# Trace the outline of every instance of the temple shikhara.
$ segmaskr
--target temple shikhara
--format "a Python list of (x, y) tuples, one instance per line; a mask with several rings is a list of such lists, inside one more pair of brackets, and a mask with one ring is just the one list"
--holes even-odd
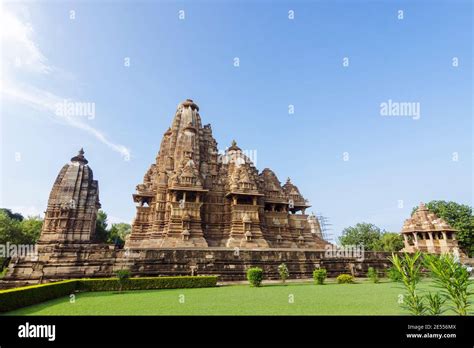
[(99, 197), (98, 182), (93, 179), (93, 173), (84, 155), (82, 148), (77, 155), (71, 158), (70, 163), (64, 165), (58, 175), (51, 191), (45, 216), (42, 230), (38, 245), (41, 246), (50, 244), (67, 243), (80, 243), (84, 242), (88, 243), (94, 240), (94, 236), (96, 225), (97, 211), (100, 207)]
[(202, 125), (198, 107), (190, 98), (179, 105), (170, 128), (164, 133), (156, 160), (145, 173), (143, 183), (137, 186), (133, 199), (137, 206), (136, 216), (133, 222), (131, 235), (126, 244), (126, 248), (134, 249), (139, 248), (208, 247), (249, 248), (322, 248), (327, 244), (319, 235), (312, 233), (306, 210), (310, 206), (290, 179), (282, 186), (275, 173), (267, 168), (260, 173), (249, 158), (244, 154), (235, 141), (223, 154), (218, 155), (217, 142), (213, 137), (210, 125)]
[(401, 233), (404, 239), (404, 251), (409, 252), (419, 251), (439, 254), (443, 253), (452, 252), (460, 253), (456, 236), (457, 230), (453, 228), (445, 221), (428, 210), (424, 203), (420, 203), (420, 205), (410, 218), (406, 220)]
[(100, 242), (96, 235), (96, 216), (100, 207), (98, 181), (94, 180), (92, 171), (82, 149), (60, 171), (53, 185), (45, 214), (44, 224), (35, 254), (12, 258), (7, 272), (0, 284), (3, 288), (74, 278), (111, 277), (119, 270), (129, 269), (134, 277), (142, 276), (215, 274), (222, 280), (243, 280), (248, 268), (257, 266), (263, 268), (266, 279), (279, 279), (278, 266), (285, 262), (293, 278), (310, 278), (315, 268), (324, 267), (330, 276), (342, 273), (366, 274), (368, 267), (387, 268), (387, 259), (375, 253), (366, 253), (364, 259), (326, 257), (325, 248), (331, 245), (323, 239), (318, 218), (305, 212), (311, 207), (296, 185), (288, 178), (283, 186), (274, 172), (267, 168), (260, 172), (234, 141), (223, 153), (219, 153), (210, 125), (202, 125), (198, 105), (189, 99), (179, 104), (170, 128), (164, 133), (156, 160), (146, 172), (142, 183), (138, 185), (132, 199), (136, 206), (136, 215), (133, 221), (131, 234), (126, 239), (124, 249)]

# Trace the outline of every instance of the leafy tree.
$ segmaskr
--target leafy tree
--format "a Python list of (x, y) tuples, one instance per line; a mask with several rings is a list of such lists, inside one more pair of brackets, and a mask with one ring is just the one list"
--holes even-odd
[(380, 241), (380, 248), (378, 248), (378, 250), (388, 252), (396, 252), (401, 250), (404, 246), (403, 238), (400, 233), (397, 233), (387, 232), (382, 234)]
[[(43, 221), (38, 217), (29, 217), (25, 220), (21, 214), (13, 213), (8, 209), (0, 209), (0, 244), (35, 244), (40, 234)], [(8, 257), (0, 257), (0, 271), (8, 265), (10, 258)]]
[(348, 227), (343, 230), (342, 235), (339, 239), (339, 241), (343, 246), (350, 245), (363, 245), (366, 250), (375, 250), (379, 249), (380, 245), (381, 232), (380, 228), (372, 224), (366, 223), (359, 223), (354, 226)]
[(104, 243), (107, 242), (108, 238), (108, 234), (107, 227), (108, 226), (107, 219), (107, 215), (103, 210), (99, 210), (97, 214), (96, 222), (96, 226), (95, 237), (96, 241), (100, 243)]
[(12, 209), (0, 208), (0, 212), (2, 212), (6, 213), (9, 218), (14, 220), (21, 221), (25, 218), (19, 213), (14, 213), (10, 210)]
[(131, 225), (126, 223), (115, 223), (117, 224), (112, 224), (112, 225), (108, 233), (108, 240), (106, 240), (110, 243), (113, 243), (118, 246), (121, 247), (124, 245), (126, 236), (131, 233)]
[(25, 238), (25, 239), (29, 240), (30, 245), (31, 244), (35, 244), (38, 240), (40, 236), (42, 227), (43, 225), (43, 220), (38, 216), (32, 216), (27, 218), (20, 222), (20, 227)]
[[(472, 255), (474, 254), (474, 219), (472, 207), (454, 202), (450, 201), (434, 200), (425, 205), (428, 209), (439, 217), (443, 219), (454, 228), (458, 230), (457, 237), (460, 246), (467, 254)], [(417, 207), (412, 209), (412, 214), (416, 211)]]
[(8, 242), (14, 244), (23, 244), (24, 238), (20, 225), (21, 221), (11, 218), (9, 214), (3, 210), (0, 213), (0, 243), (5, 244)]

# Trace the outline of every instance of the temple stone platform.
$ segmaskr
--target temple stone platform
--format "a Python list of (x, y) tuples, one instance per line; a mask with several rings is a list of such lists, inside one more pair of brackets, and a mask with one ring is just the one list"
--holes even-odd
[(68, 279), (83, 278), (113, 277), (118, 270), (129, 269), (133, 277), (193, 275), (218, 275), (220, 281), (246, 280), (246, 269), (253, 267), (263, 268), (265, 279), (279, 279), (278, 266), (282, 263), (286, 264), (290, 273), (290, 279), (298, 279), (311, 278), (313, 270), (317, 268), (326, 268), (329, 278), (344, 273), (352, 274), (357, 277), (365, 277), (369, 266), (381, 271), (391, 266), (387, 258), (391, 253), (373, 252), (365, 252), (363, 258), (325, 258), (325, 250), (297, 249), (260, 249), (196, 248), (114, 250), (104, 245), (70, 245), (41, 253), (38, 260), (21, 259), (13, 261), (7, 274), (0, 284), (1, 289)]

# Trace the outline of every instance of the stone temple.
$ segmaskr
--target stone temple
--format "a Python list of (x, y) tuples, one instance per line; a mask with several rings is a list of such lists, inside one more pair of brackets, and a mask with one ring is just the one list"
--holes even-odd
[(410, 218), (406, 220), (401, 233), (404, 238), (404, 247), (403, 251), (410, 252), (419, 251), (440, 254), (454, 252), (461, 255), (456, 238), (457, 230), (453, 228), (444, 220), (438, 217), (433, 213), (428, 210), (424, 203), (420, 203), (420, 205)]
[(278, 267), (282, 262), (287, 265), (292, 278), (311, 278), (314, 268), (325, 267), (331, 277), (341, 273), (366, 274), (368, 267), (388, 268), (386, 254), (366, 252), (363, 259), (356, 257), (334, 257), (326, 253), (330, 244), (323, 239), (319, 223), (315, 216), (306, 214), (309, 205), (298, 189), (289, 179), (282, 185), (273, 171), (266, 169), (259, 173), (252, 162), (234, 142), (223, 154), (219, 154), (210, 125), (202, 126), (198, 106), (189, 99), (179, 105), (171, 126), (164, 134), (156, 160), (146, 172), (142, 183), (137, 186), (133, 199), (137, 206), (131, 232), (123, 249), (97, 241), (95, 228), (97, 212), (100, 207), (98, 185), (82, 149), (60, 171), (52, 188), (36, 253), (12, 258), (6, 275), (0, 282), (0, 288), (5, 288), (73, 278), (111, 277), (120, 269), (129, 269), (134, 277), (143, 276), (214, 274), (221, 280), (244, 280), (247, 268), (257, 266), (263, 268), (266, 279), (279, 279)]
[(63, 243), (88, 243), (94, 239), (96, 223), (97, 211), (100, 207), (99, 196), (98, 182), (93, 179), (93, 173), (85, 158), (83, 149), (81, 149), (76, 157), (75, 155), (69, 164), (64, 165), (57, 177), (50, 194), (42, 230), (38, 245), (43, 245)]
[(260, 174), (252, 162), (234, 142), (223, 154), (218, 155), (217, 142), (213, 137), (210, 125), (202, 125), (198, 106), (189, 99), (179, 105), (170, 128), (164, 133), (156, 160), (146, 172), (142, 183), (137, 186), (133, 199), (137, 206), (136, 216), (133, 222), (131, 237), (126, 241), (126, 248), (134, 249), (141, 248), (209, 247), (246, 248), (323, 248), (328, 243), (312, 232), (305, 210), (310, 207), (296, 186), (289, 180), (282, 186), (274, 172), (266, 167)]

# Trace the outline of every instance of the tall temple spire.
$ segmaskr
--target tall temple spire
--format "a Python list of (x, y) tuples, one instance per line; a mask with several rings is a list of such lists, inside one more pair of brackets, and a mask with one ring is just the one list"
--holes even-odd
[(281, 247), (312, 248), (323, 247), (327, 243), (311, 233), (304, 210), (309, 206), (295, 185), (289, 182), (282, 187), (276, 175), (268, 169), (261, 176), (252, 161), (244, 155), (234, 139), (224, 154), (219, 156), (217, 145), (209, 125), (202, 126), (198, 107), (191, 98), (179, 103), (169, 130), (164, 133), (156, 160), (147, 171), (141, 184), (137, 185), (133, 199), (137, 206), (137, 214), (132, 226), (132, 231), (126, 243), (127, 248), (223, 247), (256, 248)]
[(65, 164), (59, 173), (52, 188), (49, 198), (43, 226), (39, 242), (42, 244), (61, 242), (76, 243), (88, 243), (93, 241), (95, 237), (96, 216), (97, 212), (100, 207), (98, 182), (93, 177), (92, 169), (85, 165), (89, 162), (84, 158), (84, 150), (81, 148), (76, 156), (71, 158), (71, 163)]

